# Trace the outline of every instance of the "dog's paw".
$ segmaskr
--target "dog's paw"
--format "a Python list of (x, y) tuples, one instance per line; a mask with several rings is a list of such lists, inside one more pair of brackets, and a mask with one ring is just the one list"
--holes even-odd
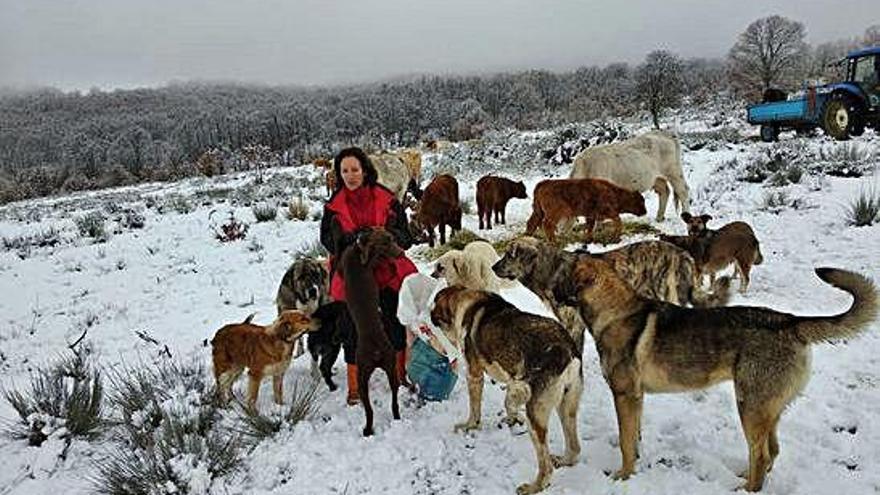
[(632, 469), (621, 468), (612, 475), (612, 479), (619, 481), (627, 480), (633, 473)]
[(466, 421), (468, 422), (459, 423), (454, 426), (454, 432), (462, 432), (460, 431), (467, 432), (472, 431), (480, 429), (480, 422), (474, 422)]
[(567, 456), (551, 455), (551, 459), (552, 463), (555, 468), (564, 467), (569, 467), (575, 465), (577, 462), (577, 456)]
[(550, 483), (545, 483), (543, 486), (537, 483), (525, 483), (518, 486), (516, 491), (518, 495), (524, 495), (537, 493), (543, 490)]

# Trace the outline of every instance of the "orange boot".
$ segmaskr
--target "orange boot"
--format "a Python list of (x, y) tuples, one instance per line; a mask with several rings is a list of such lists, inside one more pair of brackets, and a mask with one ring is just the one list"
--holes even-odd
[(347, 364), (347, 379), (348, 391), (346, 401), (348, 405), (356, 405), (360, 402), (358, 388), (358, 369), (356, 364)]

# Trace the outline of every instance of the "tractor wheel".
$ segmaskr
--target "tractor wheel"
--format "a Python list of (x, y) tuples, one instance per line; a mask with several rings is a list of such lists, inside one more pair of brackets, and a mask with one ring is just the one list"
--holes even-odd
[(776, 126), (768, 125), (762, 125), (760, 128), (760, 136), (763, 142), (775, 142), (778, 138), (779, 131)]
[(832, 98), (825, 106), (823, 117), (823, 128), (828, 135), (837, 140), (844, 140), (848, 139), (853, 127), (855, 117), (850, 106), (844, 98)]

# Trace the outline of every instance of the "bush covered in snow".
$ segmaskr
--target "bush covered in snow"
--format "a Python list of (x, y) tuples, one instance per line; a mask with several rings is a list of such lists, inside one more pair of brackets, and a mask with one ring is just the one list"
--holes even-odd
[(260, 203), (252, 206), (251, 209), (254, 215), (257, 222), (265, 222), (274, 220), (277, 216), (277, 209), (274, 205), (265, 203)]
[(117, 415), (114, 419), (116, 444), (107, 455), (96, 463), (97, 473), (93, 481), (97, 492), (108, 494), (153, 494), (158, 490), (164, 493), (208, 493), (212, 480), (232, 472), (241, 463), (239, 439), (215, 427), (221, 419), (216, 395), (202, 361), (194, 359), (187, 362), (164, 360), (151, 364), (121, 365), (109, 374), (110, 389), (108, 398)]
[(32, 373), (29, 388), (4, 390), (4, 397), (19, 415), (19, 421), (11, 423), (8, 432), (14, 439), (26, 439), (31, 446), (39, 446), (54, 434), (62, 438), (78, 437), (93, 438), (99, 435), (105, 423), (103, 412), (104, 389), (100, 373), (90, 360), (91, 355), (86, 349), (77, 353), (60, 358), (44, 366), (39, 367)]
[(85, 215), (77, 217), (74, 221), (80, 236), (94, 239), (95, 242), (106, 242), (109, 236), (105, 226), (105, 216), (99, 211), (94, 211)]
[(863, 190), (857, 197), (852, 200), (848, 207), (846, 218), (848, 224), (855, 226), (868, 226), (872, 225), (876, 222), (880, 222), (880, 194), (876, 190), (868, 192)]

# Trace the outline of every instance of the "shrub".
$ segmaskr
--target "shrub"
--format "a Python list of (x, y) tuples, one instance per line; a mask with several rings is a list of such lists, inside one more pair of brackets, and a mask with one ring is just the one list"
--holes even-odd
[(264, 222), (271, 221), (275, 219), (277, 215), (277, 208), (271, 205), (265, 203), (261, 203), (255, 205), (251, 208), (257, 222)]
[(275, 434), (285, 428), (291, 428), (301, 421), (312, 418), (318, 413), (323, 399), (320, 390), (321, 382), (310, 377), (306, 378), (301, 377), (296, 380), (290, 394), (290, 405), (283, 413), (266, 415), (243, 407), (240, 412), (241, 425), (237, 431), (254, 442), (258, 442)]
[(30, 386), (28, 391), (4, 390), (5, 398), (19, 415), (19, 421), (12, 424), (7, 432), (15, 439), (27, 439), (30, 446), (39, 446), (54, 433), (59, 432), (63, 438), (80, 437), (90, 439), (99, 435), (101, 427), (106, 423), (103, 414), (103, 386), (100, 373), (88, 360), (89, 353), (83, 351), (38, 368), (31, 376)]
[(121, 444), (106, 457), (96, 463), (96, 474), (92, 481), (97, 493), (116, 495), (151, 495), (157, 493), (206, 493), (211, 480), (224, 476), (236, 470), (241, 462), (241, 446), (237, 437), (206, 430), (197, 417), (188, 416), (184, 411), (168, 411), (162, 414), (162, 426), (154, 447), (144, 449), (137, 449)]
[(307, 219), (309, 214), (309, 209), (307, 204), (303, 200), (302, 196), (300, 196), (295, 200), (290, 202), (288, 206), (288, 219), (292, 220), (296, 220), (303, 221)]
[(219, 230), (215, 229), (215, 238), (222, 242), (229, 242), (246, 238), (248, 225), (237, 220), (234, 215), (234, 212), (230, 211), (229, 219), (226, 223), (221, 225)]
[(463, 215), (470, 215), (474, 213), (473, 210), (473, 204), (471, 200), (467, 199), (460, 201), (459, 205), (462, 211)]
[(135, 210), (130, 208), (125, 208), (122, 212), (119, 223), (122, 227), (130, 229), (142, 229), (145, 225), (145, 219), (144, 215)]
[(160, 213), (168, 209), (172, 210), (180, 214), (188, 214), (194, 210), (192, 203), (182, 195), (178, 194), (174, 194), (167, 197), (160, 209)]
[(828, 175), (842, 177), (861, 177), (872, 167), (872, 153), (870, 149), (865, 147), (861, 147), (856, 143), (833, 143), (832, 145), (820, 148), (816, 168)]
[(467, 229), (462, 229), (449, 237), (447, 243), (433, 248), (429, 248), (425, 253), (426, 257), (431, 260), (435, 260), (450, 250), (463, 249), (468, 243), (479, 240), (485, 240), (484, 238), (480, 237), (474, 232)]
[(105, 226), (105, 218), (103, 214), (97, 211), (95, 211), (74, 219), (75, 223), (80, 236), (92, 238), (97, 242), (104, 242), (109, 238)]
[(202, 360), (195, 359), (187, 362), (165, 360), (151, 365), (122, 365), (109, 373), (110, 391), (107, 398), (120, 416), (115, 419), (117, 446), (96, 463), (96, 474), (92, 481), (98, 493), (115, 494), (154, 494), (158, 488), (164, 493), (205, 493), (210, 481), (234, 471), (240, 463), (241, 444), (237, 436), (216, 431), (214, 427), (220, 418), (216, 396)]
[(863, 190), (859, 194), (859, 196), (853, 199), (847, 208), (846, 219), (847, 224), (854, 226), (869, 226), (880, 220), (880, 195), (875, 191), (867, 192)]

